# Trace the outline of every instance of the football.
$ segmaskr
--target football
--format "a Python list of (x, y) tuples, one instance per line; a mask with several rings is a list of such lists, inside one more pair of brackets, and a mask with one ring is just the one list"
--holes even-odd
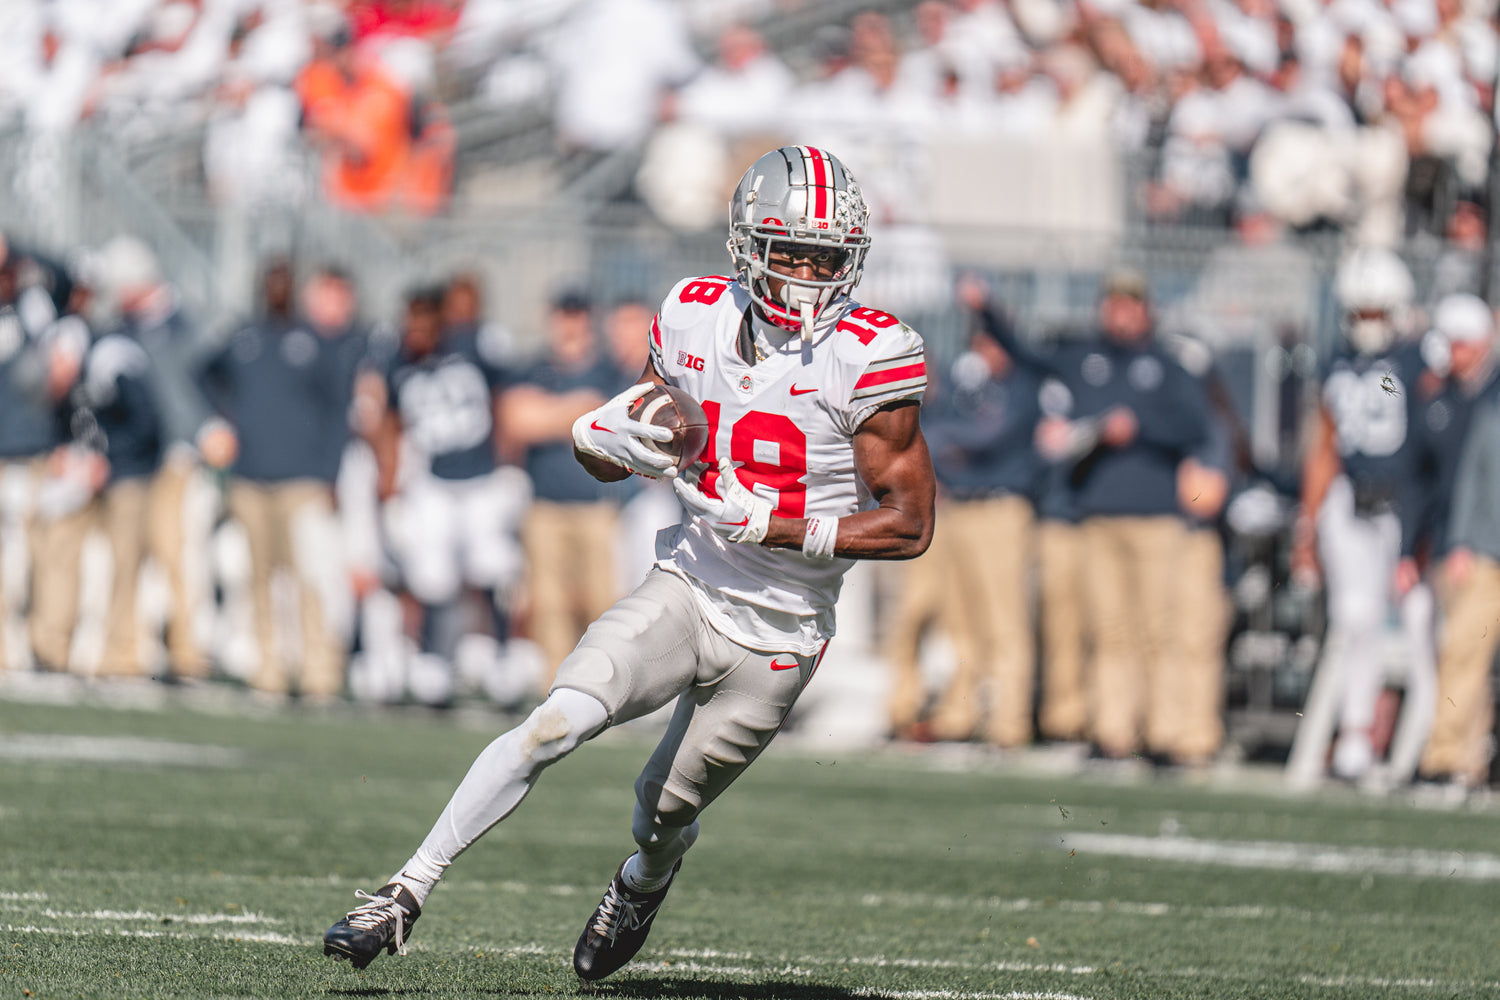
[(662, 442), (647, 440), (647, 444), (657, 451), (675, 458), (680, 470), (698, 459), (707, 444), (709, 430), (707, 418), (702, 406), (685, 391), (674, 386), (656, 386), (630, 404), (628, 412), (631, 419), (673, 430), (673, 437), (668, 441)]

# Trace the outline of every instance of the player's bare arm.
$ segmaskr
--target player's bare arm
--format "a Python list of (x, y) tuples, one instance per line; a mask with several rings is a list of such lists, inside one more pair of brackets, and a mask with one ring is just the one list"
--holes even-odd
[[(920, 428), (918, 404), (902, 400), (879, 409), (860, 426), (853, 439), (857, 471), (879, 507), (839, 518), (834, 556), (855, 559), (911, 559), (925, 552), (932, 539), (936, 480), (926, 443)], [(807, 530), (807, 519), (772, 516), (764, 544), (771, 547), (802, 549)]]
[(1292, 555), (1293, 570), (1306, 574), (1317, 574), (1316, 533), (1316, 517), (1331, 485), (1341, 472), (1341, 465), (1336, 446), (1336, 430), (1334, 422), (1326, 408), (1320, 405), (1314, 440), (1304, 461), (1302, 481), (1301, 508)]

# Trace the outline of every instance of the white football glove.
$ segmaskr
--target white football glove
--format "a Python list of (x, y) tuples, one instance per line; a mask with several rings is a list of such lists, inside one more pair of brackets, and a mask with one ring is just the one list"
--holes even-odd
[(669, 428), (655, 426), (631, 419), (627, 414), (628, 405), (654, 388), (654, 383), (642, 381), (598, 407), (577, 418), (572, 427), (572, 436), (575, 446), (579, 451), (650, 478), (675, 478), (678, 474), (673, 457), (656, 451), (645, 443), (645, 439), (665, 442), (671, 440), (673, 433)]
[(703, 494), (697, 482), (689, 483), (683, 478), (675, 479), (672, 485), (684, 507), (702, 519), (716, 533), (732, 542), (760, 543), (766, 536), (773, 507), (770, 503), (756, 496), (740, 482), (728, 456), (718, 462), (720, 477), (716, 487), (722, 499), (712, 499)]

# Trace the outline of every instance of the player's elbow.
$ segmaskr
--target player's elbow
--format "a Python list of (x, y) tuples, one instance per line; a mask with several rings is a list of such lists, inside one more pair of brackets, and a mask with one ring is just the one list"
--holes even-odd
[(926, 552), (930, 546), (933, 535), (933, 519), (930, 514), (924, 517), (913, 518), (903, 525), (903, 529), (894, 546), (890, 558), (898, 560), (907, 560), (916, 558)]

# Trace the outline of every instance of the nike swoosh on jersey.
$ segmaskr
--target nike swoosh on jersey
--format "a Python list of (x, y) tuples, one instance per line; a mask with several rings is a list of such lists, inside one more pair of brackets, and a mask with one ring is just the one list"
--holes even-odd
[(616, 433), (611, 429), (601, 425), (596, 421), (591, 422), (590, 428), (609, 433)]
[(818, 388), (813, 388), (799, 389), (794, 383), (790, 388), (790, 394), (794, 396), (817, 392)]
[(748, 525), (748, 516), (740, 522), (718, 522), (720, 525), (732, 527), (740, 527)]
[(789, 663), (784, 663), (774, 660), (770, 663), (770, 668), (774, 671), (779, 671), (797, 668), (801, 665), (795, 659)]

